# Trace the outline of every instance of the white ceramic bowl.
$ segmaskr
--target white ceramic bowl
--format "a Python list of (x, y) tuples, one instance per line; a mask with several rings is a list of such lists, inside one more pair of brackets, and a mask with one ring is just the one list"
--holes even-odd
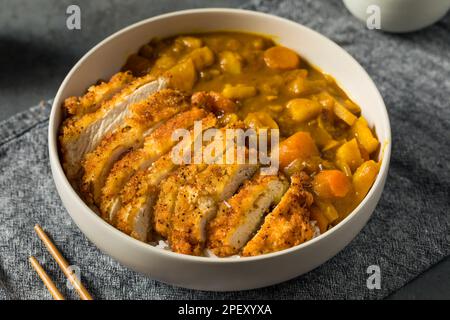
[[(61, 200), (74, 221), (86, 236), (101, 250), (125, 265), (154, 279), (178, 286), (195, 289), (221, 291), (240, 290), (262, 287), (282, 282), (310, 271), (334, 256), (350, 242), (368, 221), (381, 195), (387, 175), (390, 156), (391, 134), (388, 116), (383, 100), (373, 82), (361, 66), (339, 46), (318, 33), (296, 23), (275, 16), (249, 11), (225, 9), (202, 9), (176, 12), (159, 16), (140, 22), (122, 30), (104, 40), (85, 55), (71, 70), (61, 85), (54, 100), (49, 125), (49, 151), (52, 173)], [(249, 258), (227, 259), (188, 256), (158, 249), (130, 237), (109, 225), (88, 208), (72, 188), (63, 171), (58, 155), (57, 134), (61, 119), (61, 104), (67, 96), (82, 94), (85, 89), (100, 78), (107, 78), (118, 71), (128, 56), (153, 37), (162, 37), (182, 33), (215, 30), (236, 30), (273, 35), (278, 42), (297, 51), (300, 55), (322, 70), (332, 75), (352, 99), (362, 107), (362, 112), (370, 124), (375, 126), (378, 137), (385, 144), (380, 172), (370, 192), (359, 206), (345, 220), (328, 232), (306, 243), (280, 252)]]

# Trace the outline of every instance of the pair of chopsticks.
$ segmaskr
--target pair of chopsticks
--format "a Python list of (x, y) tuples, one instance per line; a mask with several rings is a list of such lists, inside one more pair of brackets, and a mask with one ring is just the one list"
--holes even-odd
[[(82, 300), (93, 300), (92, 296), (91, 296), (87, 290), (79, 280), (71, 269), (68, 262), (62, 255), (41, 227), (37, 224), (34, 228), (37, 234), (44, 244), (49, 252), (55, 260), (67, 278), (75, 289)], [(38, 274), (49, 291), (55, 300), (65, 300), (65, 298), (45, 271), (36, 259), (35, 257), (31, 256), (29, 260), (32, 266)]]

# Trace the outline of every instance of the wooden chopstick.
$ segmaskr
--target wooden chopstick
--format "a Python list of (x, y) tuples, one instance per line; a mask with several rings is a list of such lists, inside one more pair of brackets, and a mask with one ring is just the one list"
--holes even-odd
[(35, 257), (31, 256), (29, 260), (32, 266), (35, 270), (55, 300), (65, 300), (64, 296), (62, 294), (58, 289), (55, 284), (48, 275), (36, 259)]
[(47, 235), (37, 223), (34, 228), (39, 237), (45, 245), (49, 252), (53, 257), (67, 278), (75, 289), (82, 300), (94, 300), (90, 294), (76, 276), (74, 272), (70, 268), (69, 264), (56, 247)]

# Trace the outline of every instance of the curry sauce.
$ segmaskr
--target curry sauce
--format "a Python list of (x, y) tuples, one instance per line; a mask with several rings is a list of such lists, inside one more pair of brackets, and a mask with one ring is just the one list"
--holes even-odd
[[(271, 38), (260, 35), (236, 32), (213, 32), (177, 36), (164, 39), (155, 39), (144, 45), (137, 54), (131, 55), (123, 69), (131, 71), (134, 76), (170, 74), (174, 87), (190, 94), (201, 91), (214, 91), (235, 102), (237, 108), (232, 112), (225, 112), (220, 121), (226, 122), (233, 118), (243, 120), (250, 128), (280, 129), (280, 169), (289, 176), (301, 171), (306, 172), (311, 178), (311, 187), (314, 197), (314, 203), (311, 209), (311, 219), (316, 221), (320, 231), (324, 232), (347, 216), (361, 202), (374, 182), (379, 170), (379, 164), (376, 159), (379, 151), (379, 143), (374, 132), (361, 115), (361, 108), (349, 98), (332, 77), (318, 70), (293, 51), (278, 45)], [(192, 70), (200, 65), (202, 70), (198, 73)]]

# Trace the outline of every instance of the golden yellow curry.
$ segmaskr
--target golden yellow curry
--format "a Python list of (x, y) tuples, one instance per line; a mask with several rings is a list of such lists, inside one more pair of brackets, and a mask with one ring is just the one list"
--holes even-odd
[(147, 74), (170, 75), (172, 86), (190, 93), (201, 91), (215, 91), (234, 101), (237, 108), (225, 111), (222, 121), (237, 117), (253, 128), (279, 128), (281, 140), (280, 147), (280, 166), (288, 176), (304, 170), (312, 177), (312, 188), (314, 196), (314, 203), (311, 209), (311, 220), (315, 220), (322, 233), (346, 217), (362, 200), (368, 192), (378, 173), (380, 165), (376, 161), (380, 143), (362, 115), (360, 108), (341, 90), (332, 77), (319, 71), (293, 51), (277, 44), (269, 38), (259, 35), (234, 32), (214, 32), (210, 33), (186, 35), (154, 40), (143, 46), (137, 54), (130, 56), (124, 68), (139, 77)]

